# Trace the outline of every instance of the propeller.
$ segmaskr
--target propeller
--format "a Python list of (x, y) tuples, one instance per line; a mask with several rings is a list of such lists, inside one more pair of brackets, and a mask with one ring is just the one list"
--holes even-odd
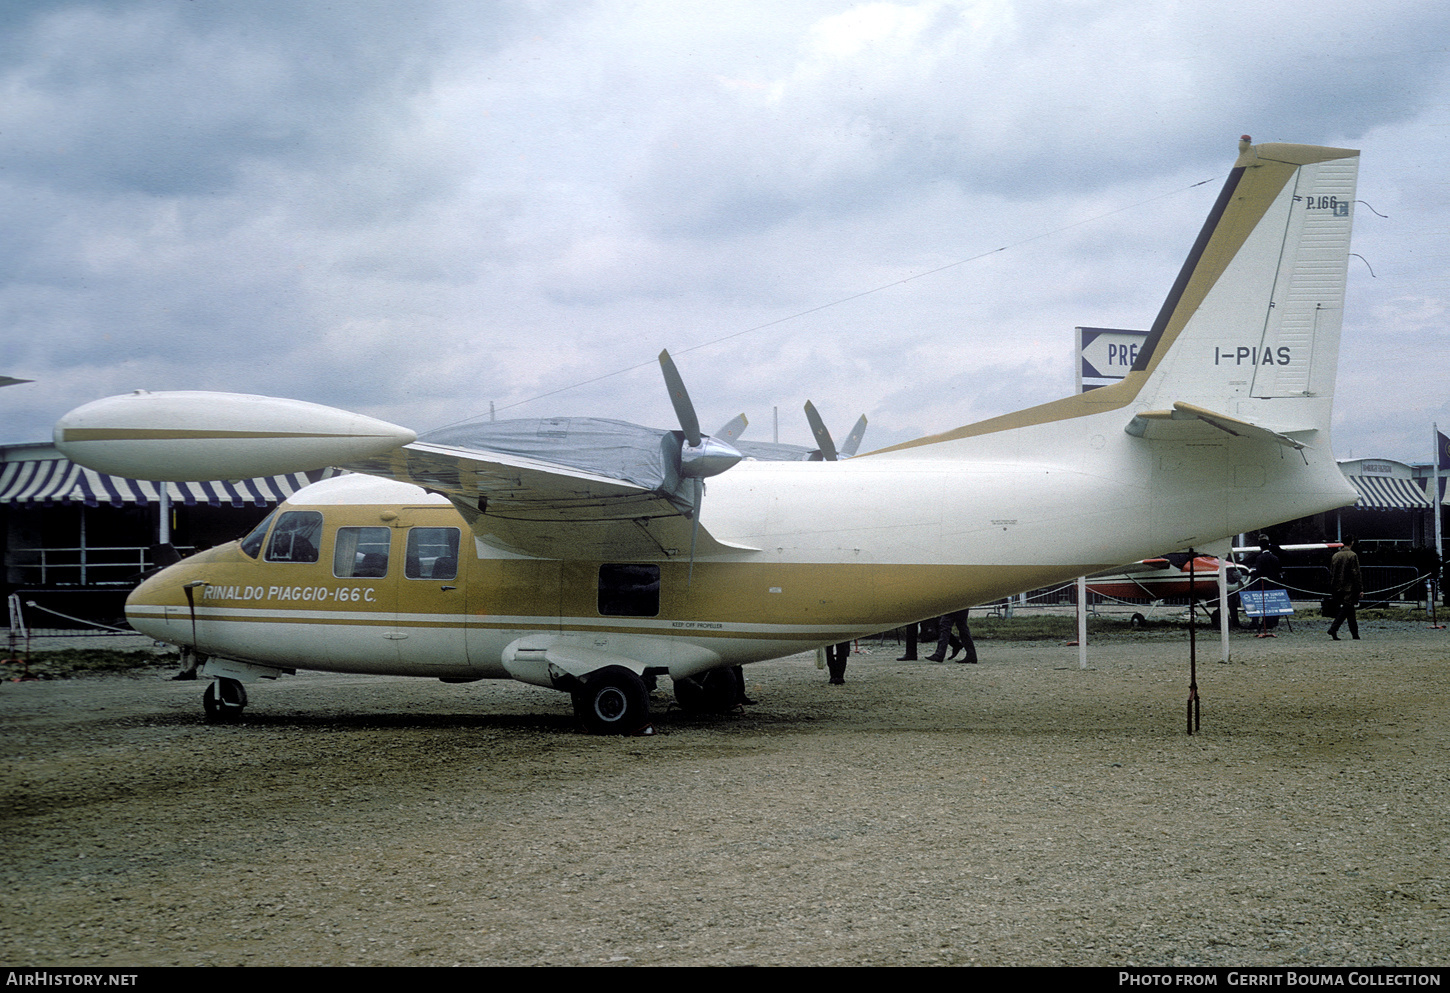
[[(692, 580), (694, 555), (704, 492), (704, 479), (724, 472), (740, 461), (744, 456), (726, 441), (702, 433), (694, 407), (679, 371), (666, 350), (658, 355), (662, 372), (683, 435), (673, 461), (680, 483), (689, 482), (688, 514), (692, 520), (689, 575), (686, 583)], [(732, 440), (744, 431), (747, 421), (742, 414), (725, 425), (719, 434)]]
[(806, 401), (804, 409), (822, 459), (826, 461), (836, 461), (843, 457), (849, 458), (855, 455), (863, 438), (867, 425), (867, 418), (863, 414), (858, 420), (842, 446), (838, 450), (819, 413), (811, 401)]
[(734, 443), (744, 432), (749, 422), (743, 412), (717, 430), (713, 436), (718, 440), (722, 440), (728, 443)]

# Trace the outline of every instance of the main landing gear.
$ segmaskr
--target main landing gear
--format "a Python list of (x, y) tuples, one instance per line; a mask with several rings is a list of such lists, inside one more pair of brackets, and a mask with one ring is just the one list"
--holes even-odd
[(607, 666), (582, 678), (580, 687), (572, 692), (575, 714), (588, 730), (597, 734), (653, 734), (649, 716), (648, 692), (641, 677), (623, 666)]
[(207, 686), (203, 698), (203, 706), (206, 722), (211, 723), (221, 723), (239, 718), (248, 701), (244, 685), (238, 680), (223, 677), (215, 679)]
[(745, 702), (743, 675), (738, 667), (711, 669), (699, 676), (674, 678), (672, 682), (676, 701), (683, 711), (693, 714), (718, 714), (729, 713)]

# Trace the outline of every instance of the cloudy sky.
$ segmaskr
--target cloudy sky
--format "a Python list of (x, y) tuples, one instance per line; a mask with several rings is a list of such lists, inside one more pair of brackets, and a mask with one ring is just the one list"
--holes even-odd
[(213, 389), (287, 396), (363, 411), (423, 430), (498, 408), (499, 416), (597, 415), (675, 426), (654, 356), (674, 353), (707, 428), (744, 410), (754, 439), (770, 439), (772, 406), (781, 408), (781, 441), (808, 441), (801, 404), (812, 398), (839, 436), (862, 411), (871, 418), (867, 450), (1071, 393), (1074, 326), (1148, 327), (1234, 159), (1238, 136), (1362, 148), (1360, 197), (1384, 217), (1358, 209), (1336, 409), (1336, 454), (1428, 460), (1432, 420), (1450, 432), (1450, 48), (1450, 7), (1441, 2), (1015, 2), (1008, 0), (689, 2), (294, 2), (290, 0), (48, 0), (0, 6), (0, 373), (37, 380), (0, 391), (1, 442), (44, 441), (58, 415), (84, 401), (133, 389)]

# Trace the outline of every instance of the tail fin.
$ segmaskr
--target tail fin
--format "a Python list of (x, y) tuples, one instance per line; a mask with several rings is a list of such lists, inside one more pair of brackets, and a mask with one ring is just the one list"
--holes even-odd
[(1358, 151), (1291, 144), (1250, 145), (1245, 138), (1233, 171), (1159, 314), (1128, 382), (1119, 385), (1136, 393), (1133, 406), (1140, 411), (1199, 408), (1316, 446), (1327, 443), (1343, 309), (1358, 159)]
[[(928, 446), (1129, 408), (1128, 433), (1151, 436), (1159, 422), (1194, 420), (1204, 429), (1249, 435), (1293, 447), (1328, 448), (1331, 406), (1341, 328), (1359, 151), (1293, 144), (1250, 144), (1247, 137), (1240, 143), (1238, 160), (1161, 309), (1132, 371), (1120, 383), (872, 452), (876, 456), (909, 451), (919, 457)], [(946, 458), (952, 448), (935, 451)]]

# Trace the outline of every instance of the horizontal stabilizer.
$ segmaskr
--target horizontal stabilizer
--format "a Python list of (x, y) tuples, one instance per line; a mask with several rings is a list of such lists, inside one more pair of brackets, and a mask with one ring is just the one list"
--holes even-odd
[(1200, 422), (1229, 435), (1270, 442), (1297, 450), (1305, 449), (1309, 446), (1287, 435), (1238, 418), (1216, 412), (1185, 402), (1175, 402), (1172, 410), (1145, 411), (1135, 415), (1124, 430), (1130, 435), (1151, 440), (1167, 437), (1166, 433), (1153, 430), (1156, 424), (1166, 422)]

